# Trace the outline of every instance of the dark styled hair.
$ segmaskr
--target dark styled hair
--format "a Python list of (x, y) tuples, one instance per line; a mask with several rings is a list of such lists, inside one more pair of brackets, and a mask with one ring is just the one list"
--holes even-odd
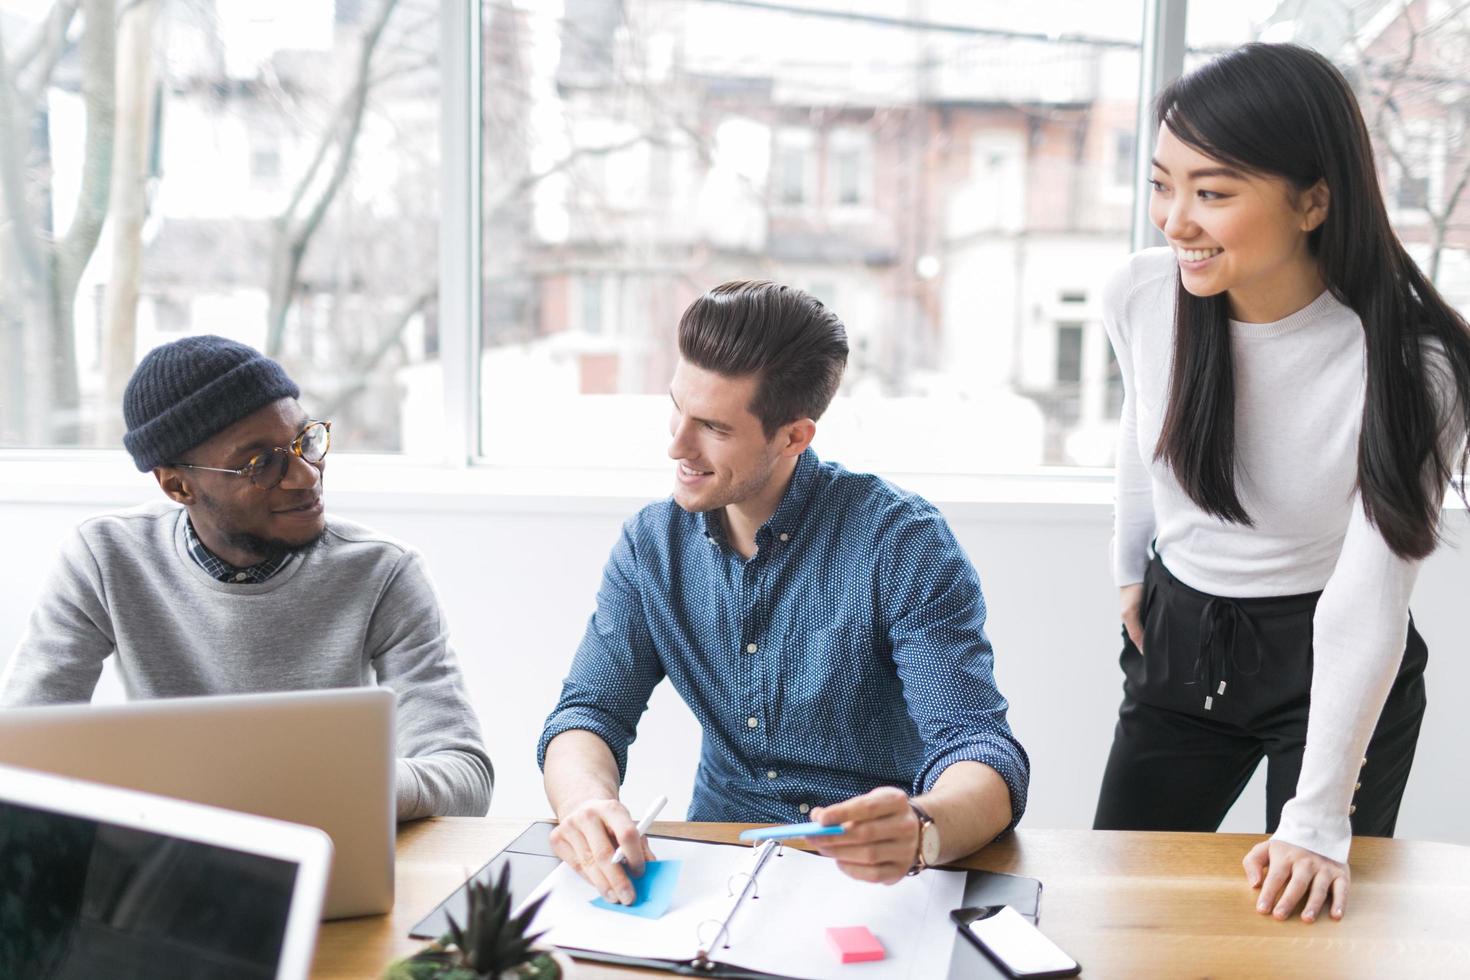
[(758, 375), (758, 384), (750, 410), (761, 422), (768, 439), (781, 426), (799, 418), (819, 419), (837, 392), (849, 353), (846, 331), (840, 319), (817, 299), (800, 289), (764, 280), (739, 280), (723, 283), (699, 297), (683, 313), (678, 328), (678, 348), (683, 359), (700, 368), (731, 378)]
[[(1420, 272), (1391, 227), (1378, 182), (1369, 135), (1355, 97), (1343, 75), (1323, 56), (1297, 45), (1256, 43), (1243, 46), (1174, 81), (1156, 99), (1156, 121), (1199, 152), (1244, 171), (1283, 178), (1301, 192), (1323, 181), (1330, 195), (1326, 219), (1307, 239), (1331, 294), (1358, 316), (1364, 329), (1367, 379), (1358, 452), (1357, 486), (1367, 517), (1398, 557), (1417, 560), (1431, 553), (1438, 540), (1440, 502), (1457, 462), (1463, 479), (1467, 456), (1463, 447), (1449, 459), (1440, 445), (1446, 425), (1470, 421), (1470, 327)], [(1235, 391), (1227, 296), (1195, 297), (1176, 281), (1174, 358), (1166, 416), (1154, 456), (1169, 465), (1184, 491), (1203, 510), (1225, 521), (1251, 525), (1235, 485)]]

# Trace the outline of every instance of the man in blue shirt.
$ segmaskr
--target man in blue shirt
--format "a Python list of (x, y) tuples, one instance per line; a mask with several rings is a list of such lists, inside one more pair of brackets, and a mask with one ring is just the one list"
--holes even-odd
[(653, 689), (667, 675), (699, 721), (705, 734), (689, 820), (844, 824), (845, 835), (811, 839), (851, 877), (880, 883), (972, 853), (1019, 820), (1025, 805), (1030, 763), (1006, 723), (1007, 703), (995, 687), (980, 581), (941, 515), (931, 504), (880, 479), (819, 461), (811, 447), (818, 420), (838, 389), (849, 351), (842, 322), (809, 294), (773, 283), (744, 281), (724, 284), (694, 301), (679, 323), (669, 454), (677, 463), (673, 498), (646, 507), (626, 523), (604, 572), (594, 614), (537, 748), (549, 799), (560, 821), (551, 838), (555, 851), (612, 901), (632, 902), (629, 874), (609, 859), (621, 845), (635, 877), (652, 854), (618, 797), (629, 747)]

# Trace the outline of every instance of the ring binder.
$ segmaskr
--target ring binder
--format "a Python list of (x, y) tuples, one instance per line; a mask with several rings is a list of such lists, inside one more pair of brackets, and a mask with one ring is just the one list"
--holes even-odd
[[(888, 947), (888, 969), (874, 974), (974, 979), (993, 975), (967, 957), (986, 958), (958, 937), (948, 919), (949, 909), (972, 904), (1008, 904), (1034, 916), (1040, 885), (1035, 880), (971, 871), (969, 888), (954, 888), (955, 871), (933, 870), (885, 890), (844, 879), (830, 861), (792, 847), (690, 841), (651, 835), (661, 859), (684, 859), (684, 917), (680, 920), (680, 901), (659, 923), (635, 919), (611, 924), (587, 903), (596, 892), (558, 862), (550, 850), (548, 824), (535, 824), (475, 876), (478, 880), (508, 862), (516, 867), (512, 882), (518, 905), (550, 885), (551, 900), (541, 911), (551, 929), (547, 939), (579, 960), (662, 971), (705, 980), (781, 980), (832, 976), (838, 972), (816, 926), (864, 922)], [(412, 931), (429, 939), (444, 934), (446, 912), (463, 908), (463, 885)], [(857, 895), (873, 899), (860, 911), (842, 912)], [(668, 930), (662, 941), (648, 933), (662, 925)]]
[[(758, 898), (758, 876), (772, 855), (779, 852), (781, 843), (773, 840), (760, 846), (750, 872), (736, 872), (727, 882), (727, 890), (733, 894), (734, 890), (732, 881), (743, 876), (746, 880), (739, 894), (711, 940), (707, 943), (698, 935), (699, 947), (691, 965), (707, 969), (714, 967), (710, 953), (719, 947), (721, 939), (729, 936), (731, 922), (748, 896)], [(712, 923), (716, 920), (705, 920)]]

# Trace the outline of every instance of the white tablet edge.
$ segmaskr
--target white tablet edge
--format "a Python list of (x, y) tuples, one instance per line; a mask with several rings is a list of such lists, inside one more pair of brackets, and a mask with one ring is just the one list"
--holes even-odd
[(292, 862), (297, 869), (276, 980), (307, 980), (315, 952), (315, 942), (332, 856), (331, 839), (319, 829), (184, 801), (8, 766), (0, 766), (0, 800), (108, 824)]

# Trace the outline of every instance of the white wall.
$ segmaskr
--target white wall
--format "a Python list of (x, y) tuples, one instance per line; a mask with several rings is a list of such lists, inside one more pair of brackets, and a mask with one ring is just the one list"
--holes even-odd
[[(583, 628), (606, 555), (622, 519), (640, 503), (636, 496), (495, 496), (444, 489), (455, 480), (427, 470), (420, 477), (395, 472), (393, 492), (339, 489), (345, 484), (374, 485), (370, 472), (334, 482), (329, 508), (414, 543), (425, 553), (441, 594), (497, 773), (494, 813), (526, 817), (548, 813), (533, 756), (537, 736)], [(1033, 776), (1026, 827), (1089, 827), (1121, 689), (1115, 595), (1105, 566), (1110, 516), (1105, 485), (1016, 485), (1000, 487), (1000, 500), (942, 505), (979, 570), (990, 607), (999, 683), (1012, 705), (1011, 723), (1032, 758)], [(1465, 583), (1470, 582), (1470, 549), (1441, 549), (1423, 569), (1412, 609), (1428, 644), (1430, 706), (1399, 824), (1399, 836), (1470, 844), (1470, 782), (1463, 778), (1467, 723), (1458, 695), (1470, 684)], [(104, 488), (20, 483), (25, 464), (0, 465), (0, 526), (7, 555), (0, 565), (0, 661), (13, 650), (59, 539), (77, 519), (112, 506), (153, 499), (145, 478)], [(633, 810), (661, 791), (671, 796), (670, 814), (682, 812), (690, 793), (699, 737), (692, 717), (665, 684), (656, 694), (632, 753), (626, 796)], [(1225, 830), (1260, 831), (1264, 822), (1260, 773), (1225, 824)], [(1463, 512), (1445, 517), (1461, 540), (1470, 538)], [(120, 698), (115, 680), (106, 681), (98, 698)], [(310, 631), (302, 631), (302, 655), (309, 655)]]

